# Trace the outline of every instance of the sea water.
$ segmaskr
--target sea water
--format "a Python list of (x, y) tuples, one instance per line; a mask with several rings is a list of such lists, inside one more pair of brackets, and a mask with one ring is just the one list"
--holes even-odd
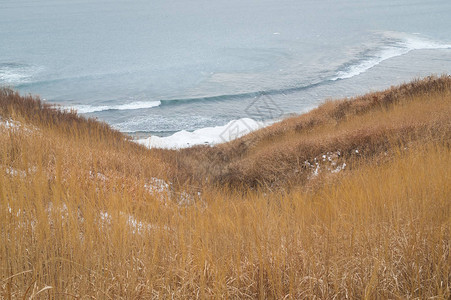
[[(224, 131), (234, 120), (253, 120), (266, 122), (311, 109), (326, 99), (352, 96), (432, 74), (451, 74), (451, 0), (416, 1), (408, 0), (378, 0), (374, 1), (340, 0), (136, 0), (39, 0), (0, 0), (0, 86), (10, 86), (24, 93), (37, 94), (48, 102), (76, 109), (80, 114), (105, 121), (118, 130), (132, 134), (141, 133), (163, 137), (178, 133), (173, 139), (206, 127)], [(211, 132), (196, 143), (210, 143)]]

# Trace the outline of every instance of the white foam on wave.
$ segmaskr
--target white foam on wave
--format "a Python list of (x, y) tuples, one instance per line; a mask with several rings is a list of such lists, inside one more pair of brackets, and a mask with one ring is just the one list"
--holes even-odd
[(10, 70), (0, 70), (0, 82), (1, 82), (9, 84), (17, 83), (22, 81), (30, 77), (26, 74), (22, 74), (14, 72)]
[(212, 145), (227, 142), (245, 135), (251, 133), (251, 132), (269, 125), (274, 122), (261, 122), (248, 118), (243, 118), (238, 120), (231, 120), (228, 124), (221, 126), (203, 128), (190, 132), (183, 130), (176, 133), (167, 137), (152, 136), (148, 138), (134, 141), (149, 148), (154, 148), (175, 149), (186, 148), (197, 145)]
[(155, 107), (161, 105), (161, 101), (135, 101), (137, 102), (133, 102), (125, 104), (108, 106), (106, 105), (100, 106), (86, 105), (82, 105), (72, 106), (68, 108), (71, 109), (76, 110), (79, 114), (83, 114), (103, 111), (112, 110), (130, 110), (143, 109)]
[(444, 44), (423, 38), (422, 38), (417, 35), (411, 35), (399, 33), (386, 33), (385, 35), (395, 41), (392, 45), (383, 47), (370, 58), (359, 61), (359, 63), (349, 66), (345, 70), (337, 72), (336, 77), (330, 79), (334, 81), (341, 79), (346, 79), (354, 77), (361, 74), (378, 65), (385, 60), (404, 55), (414, 50), (448, 49), (451, 49), (451, 44)]
[(42, 68), (37, 67), (30, 65), (14, 63), (0, 63), (0, 83), (5, 84), (11, 85), (18, 84), (30, 81), (33, 76), (42, 70)]

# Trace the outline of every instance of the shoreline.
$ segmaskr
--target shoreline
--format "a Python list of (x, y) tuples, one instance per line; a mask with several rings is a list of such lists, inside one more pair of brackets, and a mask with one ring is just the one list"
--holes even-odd
[[(425, 78), (354, 98), (330, 101), (305, 114), (288, 118), (231, 142), (211, 147), (152, 151), (133, 142), (107, 124), (79, 116), (74, 112), (59, 110), (31, 96), (23, 96), (10, 89), (0, 89), (0, 226), (6, 232), (0, 236), (0, 256), (10, 258), (1, 261), (0, 278), (6, 279), (0, 289), (0, 298), (22, 297), (34, 285), (34, 291), (43, 290), (56, 299), (63, 294), (94, 298), (117, 297), (144, 299), (155, 297), (182, 299), (199, 297), (202, 291), (207, 298), (243, 298), (301, 298), (306, 295), (318, 298), (385, 298), (395, 295), (412, 299), (412, 283), (422, 286), (418, 298), (450, 298), (450, 285), (439, 285), (449, 280), (450, 268), (446, 254), (449, 244), (451, 181), (451, 76)], [(370, 292), (367, 284), (377, 275)], [(332, 260), (334, 272), (326, 272)]]

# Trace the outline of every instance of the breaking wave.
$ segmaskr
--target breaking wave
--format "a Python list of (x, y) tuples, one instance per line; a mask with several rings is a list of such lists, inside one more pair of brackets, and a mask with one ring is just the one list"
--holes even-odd
[(70, 107), (67, 109), (72, 109), (77, 111), (78, 113), (83, 114), (97, 112), (113, 110), (133, 110), (150, 108), (155, 107), (160, 105), (162, 103), (159, 101), (147, 101), (149, 102), (141, 101), (135, 101), (137, 102), (126, 103), (128, 104), (112, 105), (111, 106), (105, 105), (101, 105), (97, 106), (91, 105), (79, 105)]

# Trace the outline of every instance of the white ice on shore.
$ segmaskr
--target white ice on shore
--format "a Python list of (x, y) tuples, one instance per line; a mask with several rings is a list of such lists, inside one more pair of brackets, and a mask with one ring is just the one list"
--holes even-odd
[(192, 132), (184, 131), (180, 131), (170, 136), (166, 137), (152, 136), (148, 138), (134, 141), (149, 148), (154, 148), (177, 149), (190, 147), (196, 145), (212, 145), (227, 142), (240, 137), (271, 124), (270, 122), (259, 122), (249, 118), (244, 118), (237, 120), (233, 120), (223, 126), (209, 127), (196, 130)]

